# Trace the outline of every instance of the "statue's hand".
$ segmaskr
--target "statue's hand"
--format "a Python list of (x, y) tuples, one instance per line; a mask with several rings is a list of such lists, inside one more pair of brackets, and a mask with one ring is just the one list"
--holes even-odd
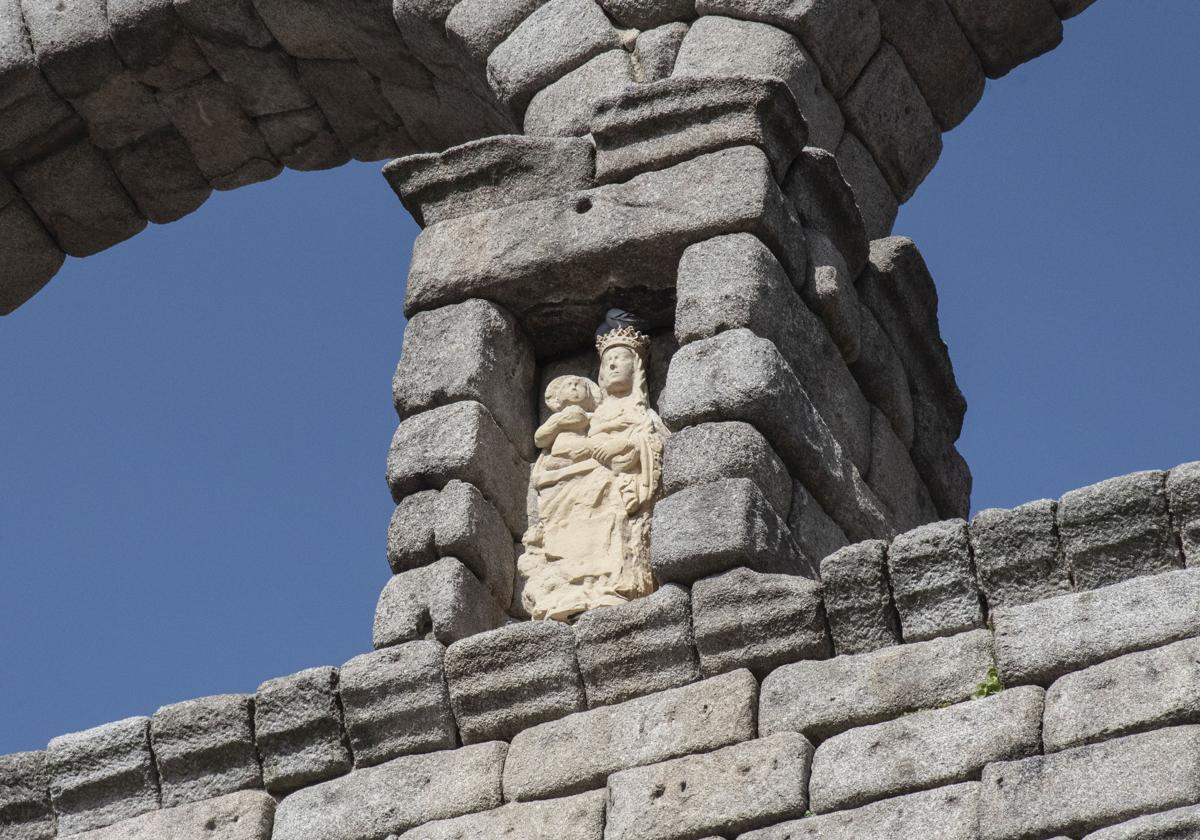
[(617, 457), (625, 452), (627, 445), (625, 442), (618, 439), (609, 439), (595, 446), (592, 451), (592, 457), (599, 461), (607, 466)]

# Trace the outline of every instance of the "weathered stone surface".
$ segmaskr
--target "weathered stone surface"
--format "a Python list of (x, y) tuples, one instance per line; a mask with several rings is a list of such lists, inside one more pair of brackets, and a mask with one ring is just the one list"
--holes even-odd
[(1200, 721), (1200, 639), (1189, 639), (1159, 648), (1125, 655), (1064, 676), (1053, 683), (1047, 693), (1043, 736), (1047, 753), (1145, 730)]
[(823, 659), (831, 653), (819, 583), (791, 575), (762, 574), (741, 567), (723, 574), (697, 581), (692, 590), (693, 624), (703, 675), (710, 676), (745, 667), (761, 677), (781, 665), (805, 659)]
[(676, 76), (656, 82), (630, 85), (619, 94), (598, 103), (589, 127), (597, 145), (596, 168), (599, 182), (623, 181), (639, 173), (672, 165), (704, 153), (732, 147), (752, 145), (760, 147), (770, 160), (776, 179), (781, 181), (804, 144), (807, 131), (792, 94), (781, 80), (741, 76), (702, 77)]
[(528, 16), (543, 4), (545, 0), (521, 0), (517, 2), (502, 2), (498, 0), (464, 0), (453, 5), (445, 21), (446, 32), (451, 42), (457, 45), (479, 64), (485, 64), (492, 51), (511, 35)]
[(785, 193), (792, 202), (805, 228), (806, 235), (811, 236), (816, 232), (823, 234), (840, 258), (851, 284), (867, 262), (869, 247), (862, 215), (856, 203), (854, 194), (841, 171), (834, 152), (808, 145), (796, 158), (786, 177), (784, 184)]
[(0, 756), (0, 836), (6, 840), (48, 840), (55, 836), (55, 819), (51, 804), (45, 751), (16, 753)]
[(340, 668), (339, 691), (346, 729), (356, 768), (373, 766), (403, 755), (455, 748), (457, 744), (457, 732), (450, 709), (443, 668), (445, 647), (435, 641), (416, 641), (352, 658)]
[(594, 150), (592, 144), (582, 138), (556, 138), (501, 135), (481, 139), (438, 153), (414, 155), (395, 160), (384, 167), (384, 174), (405, 207), (420, 225), (427, 226), (448, 219), (531, 200), (547, 198), (593, 186)]
[(211, 72), (211, 68), (179, 18), (171, 0), (108, 0), (106, 7), (111, 39), (122, 62), (144, 83), (158, 90), (175, 90), (197, 81)]
[(814, 755), (810, 792), (812, 810), (820, 813), (857, 807), (878, 799), (978, 779), (984, 767), (992, 762), (1024, 758), (1041, 753), (1040, 731), (1044, 691), (1037, 687), (1021, 687), (982, 699), (912, 714), (894, 720), (844, 732), (822, 743)]
[(718, 833), (729, 836), (803, 814), (807, 806), (807, 786), (813, 747), (803, 736), (787, 733), (727, 747), (706, 754), (688, 756), (653, 765), (625, 770), (609, 777), (609, 803), (605, 835), (607, 840), (675, 840)]
[(1200, 799), (1200, 727), (1190, 726), (1165, 729), (1047, 755), (988, 765), (982, 775), (979, 823), (982, 840), (1018, 840), (1064, 833), (1079, 836), (1094, 828), (1108, 826), (1145, 813), (1193, 804)]
[(551, 0), (536, 9), (501, 43), (488, 56), (487, 67), (488, 80), (500, 101), (521, 110), (535, 93), (604, 51), (622, 46), (618, 33), (599, 6), (590, 0)]
[(848, 125), (868, 148), (896, 197), (902, 202), (910, 198), (936, 163), (942, 148), (940, 128), (896, 51), (885, 42), (842, 102)]
[(160, 101), (191, 151), (201, 171), (216, 190), (229, 190), (275, 177), (282, 171), (254, 122), (242, 110), (230, 90), (214, 76), (209, 76), (185, 88), (160, 95)]
[(950, 637), (890, 647), (867, 653), (821, 661), (802, 661), (776, 669), (762, 681), (759, 728), (762, 734), (797, 730), (819, 741), (852, 728), (888, 720), (909, 712), (935, 708), (969, 699), (985, 679), (993, 666), (991, 634), (985, 629)]
[(1142, 578), (1135, 578), (1101, 589), (1056, 597), (1020, 606), (996, 609), (990, 615), (995, 633), (997, 666), (1006, 685), (1033, 683), (1045, 685), (1063, 675), (1127, 653), (1148, 649), (1200, 634), (1200, 571), (1183, 570)]
[(338, 36), (339, 28), (322, 0), (252, 0), (256, 13), (285, 52), (298, 59), (350, 60), (353, 55), (342, 45)]
[(846, 181), (852, 190), (861, 213), (868, 238), (872, 240), (888, 236), (892, 230), (899, 204), (889, 184), (872, 155), (852, 130), (846, 130), (841, 136), (835, 152), (841, 170)]
[(901, 442), (907, 445), (915, 439), (915, 418), (907, 374), (891, 342), (869, 309), (862, 307), (860, 311), (860, 352), (857, 360), (851, 364), (851, 370), (864, 393), (873, 405), (885, 414)]
[(431, 564), (399, 573), (390, 579), (381, 592), (376, 608), (372, 635), (374, 648), (378, 649), (430, 637), (446, 645), (475, 634), (496, 628), (507, 622), (507, 616), (493, 593), (478, 580), (457, 558), (447, 556)]
[(700, 678), (699, 661), (692, 630), (691, 599), (687, 589), (668, 583), (652, 595), (618, 606), (596, 609), (584, 614), (574, 626), (576, 653), (590, 709), (692, 683)]
[(1039, 500), (1011, 509), (987, 509), (979, 512), (971, 522), (970, 535), (979, 586), (990, 608), (1017, 606), (1070, 592), (1070, 581), (1060, 544), (1056, 521), (1057, 503), (1050, 500)]
[(737, 840), (869, 840), (978, 840), (977, 820), (979, 791), (979, 783), (964, 783), (871, 804), (861, 808), (787, 822), (740, 836)]
[(639, 33), (632, 56), (634, 76), (634, 80), (641, 83), (648, 83), (667, 78), (672, 74), (679, 49), (688, 30), (688, 24), (681, 22), (672, 22)]
[(7, 180), (0, 175), (0, 261), (5, 267), (5, 274), (0, 283), (0, 315), (10, 313), (40, 290), (54, 275), (66, 258), (40, 220)]
[(511, 803), (495, 810), (430, 823), (404, 833), (397, 840), (471, 840), (484, 837), (518, 837), (530, 840), (603, 840), (606, 796), (603, 791), (594, 791), (569, 798), (527, 803)]
[(871, 407), (871, 431), (870, 465), (864, 476), (866, 482), (892, 514), (893, 521), (899, 529), (909, 529), (938, 520), (939, 513), (922, 478), (913, 463), (908, 450), (897, 436), (888, 418), (879, 409)]
[(994, 4), (985, 0), (946, 0), (956, 19), (979, 57), (985, 73), (991, 78), (1002, 77), (1017, 66), (1055, 48), (1062, 40), (1063, 32), (1062, 24), (1050, 0), (1009, 0), (1003, 4)]
[(887, 542), (875, 540), (850, 545), (823, 559), (821, 563), (821, 579), (824, 591), (824, 601), (835, 651), (838, 655), (863, 653), (898, 644), (901, 640), (899, 618), (892, 602), (887, 573)]
[(777, 79), (788, 86), (808, 127), (808, 144), (824, 148), (835, 148), (843, 131), (844, 119), (836, 101), (822, 83), (819, 70), (809, 54), (794, 36), (767, 24), (709, 15), (697, 20), (688, 31), (677, 55), (673, 72), (675, 76), (757, 76)]
[(509, 800), (529, 800), (565, 795), (603, 786), (605, 779), (617, 771), (651, 764), (699, 752), (706, 752), (754, 738), (757, 683), (748, 671), (742, 670), (694, 684), (566, 717), (522, 731), (513, 740), (505, 766), (504, 791)]
[(135, 204), (139, 213), (156, 224), (165, 224), (177, 220), (199, 208), (211, 194), (212, 188), (198, 167), (187, 145), (180, 134), (171, 126), (109, 153), (108, 159), (117, 177)]
[(943, 131), (948, 131), (960, 124), (980, 100), (984, 89), (985, 77), (978, 58), (959, 26), (945, 0), (877, 0), (883, 38), (896, 49)]
[(227, 694), (186, 701), (162, 707), (151, 717), (150, 738), (158, 772), (162, 806), (166, 808), (212, 798), (245, 789), (262, 787), (263, 782), (255, 746), (253, 726), (253, 697), (249, 695)]
[(819, 319), (805, 306), (782, 267), (766, 246), (748, 233), (718, 237), (690, 246), (681, 257), (677, 276), (676, 337), (681, 345), (711, 337), (727, 330), (745, 328), (762, 338), (769, 339), (781, 354), (846, 456), (863, 472), (870, 465), (871, 437), (871, 409), (831, 337)]
[(900, 535), (892, 542), (888, 554), (889, 577), (904, 639), (910, 642), (951, 635), (984, 626), (984, 618), (975, 583), (967, 524), (961, 520), (950, 520), (925, 525)]
[(391, 105), (383, 96), (374, 78), (358, 62), (343, 60), (302, 59), (297, 61), (297, 73), (302, 83), (313, 95), (335, 134), (352, 156), (357, 160), (372, 161), (415, 152), (419, 149)]
[(1096, 0), (1051, 0), (1058, 15), (1064, 20), (1071, 18), (1085, 11)]
[(740, 327), (682, 347), (672, 359), (670, 374), (658, 405), (665, 421), (675, 428), (718, 420), (740, 420), (757, 426), (797, 478), (802, 481), (851, 539), (890, 536), (892, 525), (844, 452), (775, 345)]
[(1172, 527), (1180, 542), (1184, 560), (1189, 567), (1200, 565), (1200, 462), (1192, 462), (1177, 466), (1169, 472), (1166, 484)]
[(619, 94), (634, 81), (631, 56), (626, 50), (618, 48), (605, 51), (541, 90), (532, 98), (524, 116), (524, 129), (527, 135), (550, 136), (582, 136), (588, 133), (591, 119), (597, 104)]
[(259, 686), (255, 695), (254, 712), (255, 741), (261, 758), (263, 779), (267, 790), (273, 793), (283, 793), (346, 773), (351, 769), (351, 758), (342, 729), (342, 717), (337, 700), (338, 670), (332, 667), (318, 667), (266, 681)]
[(661, 581), (688, 583), (703, 577), (743, 566), (757, 571), (815, 575), (814, 561), (803, 556), (793, 541), (786, 521), (772, 508), (755, 483), (749, 479), (736, 478), (695, 486), (676, 493), (658, 502), (653, 513), (651, 560), (655, 578)]
[(647, 30), (677, 21), (689, 20), (696, 14), (693, 0), (665, 0), (661, 2), (654, 0), (600, 0), (601, 7), (618, 25), (638, 30)]
[(393, 395), (398, 414), (403, 419), (437, 407), (468, 399), (482, 404), (519, 453), (527, 460), (532, 460), (536, 453), (533, 443), (534, 420), (533, 397), (535, 366), (532, 348), (512, 315), (489, 301), (475, 300), (415, 314), (405, 328), (402, 355), (393, 379)]
[(113, 825), (75, 835), (80, 840), (188, 840), (270, 840), (276, 803), (268, 793), (258, 791), (241, 791), (206, 800), (150, 812)]
[(429, 487), (440, 488), (455, 479), (474, 485), (498, 510), (514, 536), (519, 536), (525, 529), (524, 503), (528, 477), (528, 466), (482, 403), (463, 400), (407, 417), (396, 430), (389, 452), (387, 467), (388, 482), (397, 501), (410, 494)]
[(159, 808), (159, 797), (149, 739), (150, 718), (134, 717), (51, 739), (46, 754), (51, 799), (57, 819), (57, 830), (60, 835), (73, 834), (119, 822)]
[(803, 255), (790, 252), (797, 223), (773, 179), (767, 157), (755, 147), (743, 147), (708, 154), (666, 170), (640, 175), (628, 182), (444, 221), (425, 230), (416, 240), (407, 287), (406, 312), (411, 313), (477, 297), (492, 300), (516, 314), (531, 335), (540, 354), (556, 355), (587, 344), (617, 290), (625, 290), (639, 301), (638, 313), (653, 313), (666, 322), (674, 308), (673, 290), (679, 257), (687, 245), (725, 233), (751, 231), (775, 250), (789, 269), (803, 269)]
[(845, 546), (849, 541), (841, 527), (832, 519), (822, 506), (800, 482), (792, 482), (793, 491), (788, 523), (793, 539), (804, 555), (816, 562)]
[(843, 358), (848, 365), (856, 364), (861, 354), (861, 307), (850, 272), (841, 254), (825, 234), (818, 230), (808, 229), (805, 234), (809, 252), (809, 271), (807, 281), (800, 289), (801, 296), (812, 311), (820, 317), (842, 354)]
[(663, 456), (663, 491), (666, 496), (694, 486), (735, 478), (745, 478), (754, 482), (773, 509), (785, 516), (791, 509), (792, 482), (782, 462), (761, 433), (750, 424), (738, 421), (705, 423), (681, 429), (668, 439)]
[(586, 709), (586, 698), (577, 663), (572, 628), (558, 621), (518, 623), (459, 641), (448, 648), (445, 663), (452, 707), (464, 744), (490, 740), (509, 740), (521, 730)]
[(489, 743), (434, 753), (401, 757), (380, 765), (355, 771), (347, 776), (300, 790), (284, 799), (277, 809), (272, 840), (375, 840), (389, 833), (403, 832), (426, 823), (496, 808), (502, 806), (501, 779), (507, 744)]
[(1111, 479), (1064, 494), (1058, 506), (1058, 523), (1065, 557), (1076, 589), (1093, 589), (1138, 576), (1155, 574), (1184, 566), (1178, 545), (1171, 531), (1165, 486), (1166, 474), (1160, 471), (1145, 471)]
[(1098, 831), (1087, 835), (1083, 840), (1190, 840), (1200, 835), (1200, 806), (1187, 806), (1160, 813), (1136, 818), (1122, 824)]
[(350, 160), (349, 153), (332, 130), (320, 108), (314, 105), (306, 108), (260, 116), (257, 120), (257, 124), (273, 156), (285, 166), (298, 171), (316, 171), (340, 166)]

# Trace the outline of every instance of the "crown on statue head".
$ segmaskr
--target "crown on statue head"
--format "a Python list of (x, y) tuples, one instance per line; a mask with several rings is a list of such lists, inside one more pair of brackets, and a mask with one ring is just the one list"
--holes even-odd
[(596, 346), (598, 354), (602, 357), (609, 348), (618, 346), (627, 347), (644, 359), (648, 356), (650, 348), (650, 337), (631, 326), (620, 326), (609, 330), (596, 337)]

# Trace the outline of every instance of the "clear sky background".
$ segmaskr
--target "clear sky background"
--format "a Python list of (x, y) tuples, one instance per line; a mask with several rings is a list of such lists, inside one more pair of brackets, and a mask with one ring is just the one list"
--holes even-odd
[[(253, 691), (262, 680), (368, 651), (375, 598), (389, 576), (383, 547), (391, 505), (384, 478), (385, 454), (395, 423), (389, 381), (401, 347), (404, 280), (416, 228), (372, 165), (354, 164), (328, 173), (296, 174), (212, 198), (200, 212), (87, 260), (72, 260), (45, 290), (0, 325), (0, 754), (43, 747), (51, 737), (206, 694)], [(960, 446), (975, 473), (975, 507), (1010, 506), (1124, 473), (1200, 459), (1200, 294), (1196, 267), (1200, 198), (1195, 33), (1200, 30), (1200, 4), (1193, 0), (1102, 0), (1068, 25), (1063, 47), (993, 83), (967, 123), (946, 136), (942, 161), (895, 226), (919, 242), (940, 289), (942, 328), (970, 407)]]

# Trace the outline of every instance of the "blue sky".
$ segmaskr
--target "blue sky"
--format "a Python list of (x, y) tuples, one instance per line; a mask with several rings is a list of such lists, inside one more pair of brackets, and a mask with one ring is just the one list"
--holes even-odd
[[(329, 173), (295, 174), (212, 199), (200, 212), (85, 261), (73, 260), (34, 301), (0, 323), (0, 640), (0, 753), (42, 747), (50, 737), (206, 694), (253, 690), (261, 680), (311, 666), (340, 663), (369, 648), (374, 601), (388, 574), (383, 545), (391, 506), (383, 473), (394, 418), (389, 381), (401, 347), (403, 286), (415, 227), (372, 165), (354, 164)], [(1194, 44), (1200, 5), (1189, 0), (1103, 0), (1068, 25), (1064, 46), (989, 86), (983, 102), (965, 124), (946, 136), (942, 161), (895, 226), (919, 243), (940, 287), (942, 327), (970, 408), (960, 446), (975, 472), (975, 507), (1014, 505), (1127, 472), (1200, 459), (1200, 340), (1195, 228), (1200, 222), (1197, 112), (1190, 104), (1200, 83)]]

